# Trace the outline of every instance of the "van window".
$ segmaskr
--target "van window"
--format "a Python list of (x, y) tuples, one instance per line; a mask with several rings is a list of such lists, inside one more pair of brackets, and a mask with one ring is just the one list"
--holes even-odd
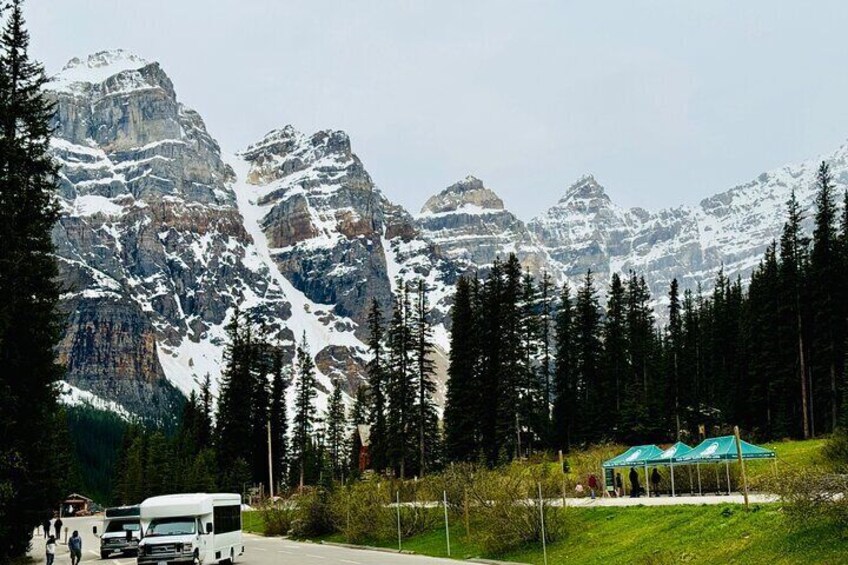
[(233, 505), (229, 506), (216, 506), (213, 512), (214, 516), (214, 528), (215, 534), (237, 531), (241, 530), (241, 510), (240, 505)]

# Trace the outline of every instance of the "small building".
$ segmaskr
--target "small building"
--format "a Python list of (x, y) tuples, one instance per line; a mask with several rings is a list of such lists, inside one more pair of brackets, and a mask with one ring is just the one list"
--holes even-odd
[(360, 472), (364, 472), (370, 467), (370, 455), (369, 451), (370, 439), (370, 425), (363, 424), (359, 424), (354, 439), (354, 449), (358, 448), (358, 466)]
[(65, 516), (82, 516), (92, 514), (92, 508), (93, 500), (83, 495), (76, 493), (72, 493), (65, 498), (61, 503), (60, 515)]

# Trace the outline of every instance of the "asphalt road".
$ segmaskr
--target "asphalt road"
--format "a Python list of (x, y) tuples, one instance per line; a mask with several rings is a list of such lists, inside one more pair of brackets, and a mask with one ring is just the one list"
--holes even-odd
[[(269, 538), (245, 534), (245, 554), (236, 560), (238, 564), (247, 565), (419, 565), (456, 565), (457, 561), (452, 560), (348, 548), (317, 544), (297, 542), (281, 538)], [(101, 563), (105, 565), (135, 565), (136, 561), (134, 557), (117, 557), (101, 560), (99, 553), (99, 540), (92, 532), (92, 527), (96, 525), (102, 530), (102, 519), (98, 517), (63, 518), (64, 525), (69, 529), (69, 533), (78, 530), (83, 539), (83, 563)], [(44, 540), (40, 533), (34, 537), (32, 555), (36, 563), (45, 563)], [(71, 559), (63, 538), (58, 543), (55, 565), (68, 565)]]

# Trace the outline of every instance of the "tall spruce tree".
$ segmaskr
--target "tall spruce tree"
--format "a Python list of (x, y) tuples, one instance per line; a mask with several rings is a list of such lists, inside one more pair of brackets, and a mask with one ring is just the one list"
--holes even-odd
[(46, 80), (42, 66), (30, 58), (29, 43), (20, 0), (14, 0), (9, 7), (0, 45), (0, 205), (0, 366), (0, 434), (4, 439), (0, 454), (0, 562), (25, 553), (34, 529), (62, 493), (62, 482), (68, 472), (55, 457), (61, 450), (54, 443), (55, 434), (43, 434), (59, 425), (56, 382), (62, 374), (53, 350), (59, 341), (61, 322), (56, 309), (59, 293), (51, 231), (58, 217), (58, 209), (55, 197), (57, 169), (48, 152), (51, 134), (50, 122), (54, 109), (43, 93)]
[(334, 479), (342, 479), (346, 461), (345, 444), (348, 426), (346, 412), (340, 383), (337, 378), (333, 383), (333, 389), (329, 400), (325, 417), (325, 437), (326, 449), (332, 475)]
[(415, 434), (414, 419), (413, 415), (417, 390), (416, 375), (413, 364), (414, 343), (412, 337), (411, 321), (412, 317), (409, 284), (399, 279), (397, 284), (398, 292), (395, 297), (393, 313), (388, 332), (389, 351), (388, 384), (388, 415), (387, 419), (388, 437), (388, 457), (401, 479), (405, 478), (408, 464), (418, 458), (414, 456)]
[(285, 482), (287, 477), (287, 460), (288, 452), (287, 440), (288, 424), (286, 398), (286, 392), (289, 382), (283, 363), (283, 353), (278, 347), (273, 353), (273, 377), (271, 386), (269, 414), (271, 437), (271, 448), (275, 486)]
[(468, 278), (462, 276), (457, 280), (451, 316), (451, 344), (445, 408), (444, 412), (445, 448), (449, 461), (471, 461), (475, 459), (480, 449), (478, 420), (481, 407), (478, 400), (482, 393), (476, 380), (479, 357), (475, 335), (477, 330), (473, 308), (472, 285)]
[(603, 409), (610, 429), (615, 431), (616, 436), (621, 434), (621, 416), (626, 385), (629, 383), (631, 372), (628, 353), (625, 316), (626, 310), (625, 288), (621, 279), (617, 273), (613, 273), (607, 297), (607, 310), (604, 322), (603, 335), (604, 346), (603, 351), (603, 371), (605, 375), (604, 382), (606, 390), (604, 396), (610, 400), (604, 404)]
[(368, 422), (370, 426), (370, 443), (369, 450), (372, 469), (383, 470), (388, 466), (388, 429), (387, 416), (388, 402), (387, 398), (388, 388), (388, 376), (384, 356), (384, 319), (377, 299), (372, 299), (367, 322), (369, 331), (368, 344), (370, 359), (367, 365), (366, 369), (370, 394), (370, 412)]
[(562, 289), (555, 320), (555, 366), (554, 379), (553, 430), (554, 446), (561, 450), (570, 450), (574, 435), (574, 416), (576, 408), (574, 313), (568, 283), (565, 283)]
[(577, 407), (576, 412), (576, 426), (581, 441), (586, 442), (596, 441), (604, 435), (605, 426), (599, 404), (600, 399), (599, 380), (599, 364), (601, 348), (601, 314), (598, 296), (591, 270), (588, 270), (583, 283), (577, 294), (575, 312), (575, 377)]
[(295, 398), (291, 450), (291, 460), (297, 471), (298, 483), (300, 490), (305, 486), (307, 469), (310, 457), (314, 456), (313, 441), (313, 429), (316, 416), (313, 402), (317, 395), (314, 363), (309, 348), (305, 333), (296, 349), (295, 371), (298, 378), (295, 388)]
[(555, 292), (552, 277), (548, 272), (544, 271), (540, 280), (538, 290), (539, 298), (538, 335), (540, 351), (540, 378), (543, 392), (542, 396), (543, 434), (546, 445), (550, 446), (552, 441), (551, 432), (553, 392), (552, 375), (554, 367), (554, 362), (552, 342), (553, 334)]
[(436, 390), (433, 334), (430, 308), (426, 285), (423, 279), (419, 279), (416, 286), (412, 333), (417, 387), (416, 409), (418, 441), (418, 472), (421, 477), (439, 462), (440, 442), (438, 432), (438, 415), (436, 411), (434, 397)]
[(250, 400), (254, 395), (254, 383), (250, 365), (250, 350), (252, 343), (246, 320), (240, 310), (236, 309), (226, 327), (227, 341), (224, 353), (225, 365), (220, 379), (216, 423), (216, 452), (224, 486), (231, 486), (233, 473), (236, 467), (241, 468), (253, 460), (252, 445), (252, 410)]
[(810, 276), (811, 306), (813, 313), (813, 329), (811, 374), (819, 409), (815, 412), (821, 415), (821, 431), (831, 430), (837, 427), (841, 409), (840, 404), (841, 382), (840, 367), (844, 342), (842, 338), (845, 321), (841, 314), (836, 292), (839, 269), (837, 242), (837, 212), (835, 200), (835, 185), (828, 163), (822, 162), (817, 172), (814, 226), (810, 259)]
[(666, 399), (666, 405), (673, 407), (673, 420), (676, 439), (679, 441), (682, 427), (680, 404), (680, 367), (683, 345), (683, 320), (679, 290), (679, 283), (675, 277), (670, 284), (669, 293), (669, 304), (668, 308), (669, 318), (666, 334), (668, 376), (669, 374)]

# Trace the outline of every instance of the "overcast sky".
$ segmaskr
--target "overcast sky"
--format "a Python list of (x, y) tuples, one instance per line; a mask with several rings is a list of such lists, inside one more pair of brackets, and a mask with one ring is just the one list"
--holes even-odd
[(29, 0), (27, 10), (33, 52), (53, 73), (70, 58), (118, 46), (160, 63), (175, 83), (180, 100), (199, 111), (224, 150), (237, 151), (274, 128), (290, 123), (305, 133), (327, 128), (346, 130), (371, 176), (389, 198), (417, 212), (428, 196), (470, 173), (481, 178), (505, 200), (507, 207), (526, 220), (555, 203), (576, 177), (592, 172), (620, 205), (653, 208), (689, 203), (748, 180), (765, 170), (833, 150), (848, 138), (848, 2), (761, 1), (640, 2), (494, 1), (405, 2), (242, 0)]

